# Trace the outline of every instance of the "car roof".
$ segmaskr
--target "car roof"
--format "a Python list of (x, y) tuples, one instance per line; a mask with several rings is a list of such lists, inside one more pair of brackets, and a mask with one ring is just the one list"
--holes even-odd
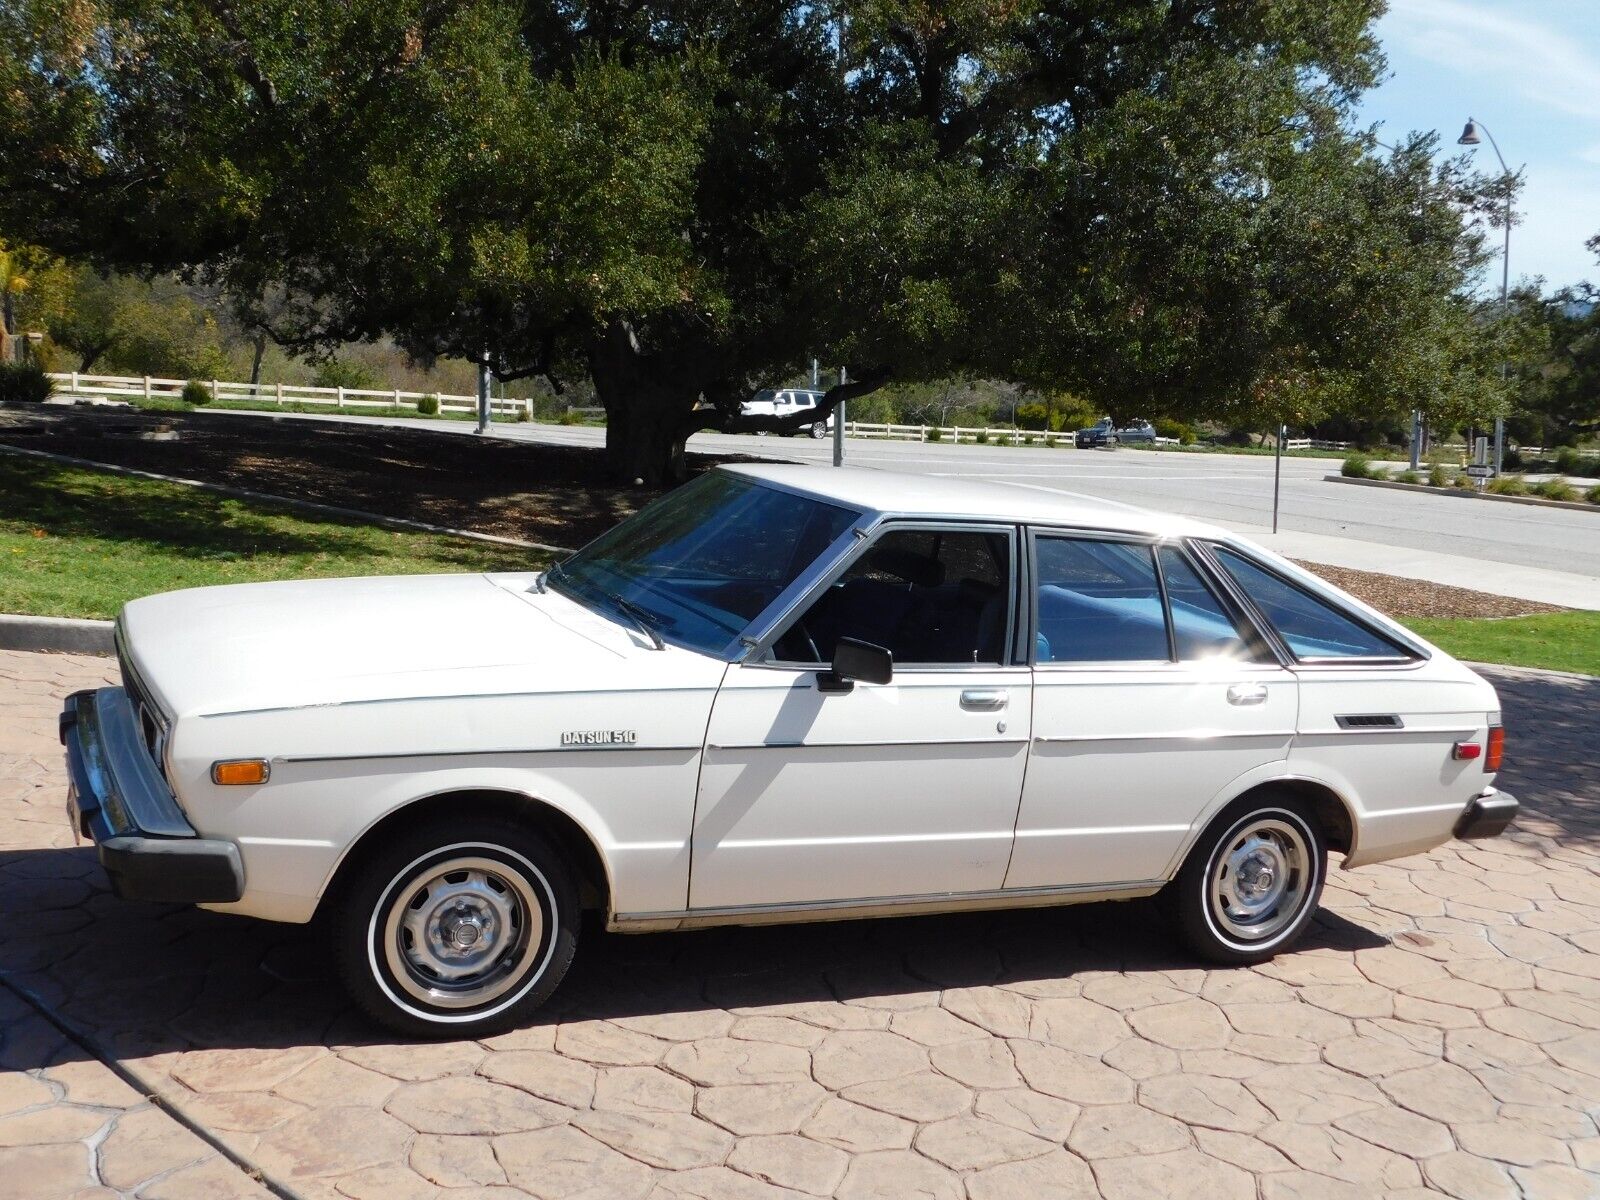
[(1050, 488), (849, 467), (793, 464), (740, 464), (725, 464), (721, 470), (882, 516), (957, 518), (1054, 525), (1170, 536), (1230, 537), (1225, 531), (1190, 519), (1088, 495)]

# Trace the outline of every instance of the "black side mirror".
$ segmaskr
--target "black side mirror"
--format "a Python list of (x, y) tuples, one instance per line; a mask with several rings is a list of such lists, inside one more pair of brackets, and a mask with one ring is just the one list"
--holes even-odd
[(818, 675), (818, 690), (826, 692), (850, 692), (857, 681), (876, 684), (888, 684), (893, 676), (893, 653), (886, 648), (853, 638), (841, 637), (836, 643), (831, 669)]

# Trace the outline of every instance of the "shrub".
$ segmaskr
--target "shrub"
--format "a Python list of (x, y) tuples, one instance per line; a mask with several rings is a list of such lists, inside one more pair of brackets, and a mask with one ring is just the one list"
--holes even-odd
[(518, 409), (515, 420), (522, 423), (531, 422), (534, 418), (530, 407), (525, 406)]
[(376, 373), (363, 363), (331, 358), (318, 365), (313, 378), (313, 386), (329, 388), (343, 388), (355, 390), (372, 390), (377, 388), (379, 382)]
[(1585, 494), (1585, 499), (1592, 504), (1600, 505), (1600, 485), (1595, 485), (1587, 490)]
[(1475, 482), (1472, 477), (1467, 474), (1463, 471), (1458, 471), (1452, 482), (1452, 486), (1459, 489), (1468, 490), (1474, 490), (1476, 486)]
[(209, 385), (197, 379), (190, 379), (184, 385), (181, 392), (181, 398), (184, 403), (197, 406), (201, 406), (209, 404), (213, 398), (211, 389)]
[(1487, 490), (1491, 493), (1499, 495), (1516, 496), (1522, 496), (1527, 494), (1529, 489), (1524, 481), (1520, 477), (1512, 475), (1502, 475), (1494, 478), (1488, 483)]
[(1510, 470), (1522, 469), (1525, 465), (1525, 460), (1519, 448), (1507, 445), (1503, 450), (1503, 469)]
[(942, 441), (942, 431), (938, 426), (928, 428), (926, 440), (930, 442), (938, 442)]
[(1033, 433), (1027, 433), (1023, 439), (1023, 444), (1029, 446), (1035, 445), (1035, 437)]
[(1564, 475), (1600, 475), (1600, 457), (1585, 454), (1573, 447), (1562, 447), (1558, 452), (1556, 458), (1557, 467)]
[(1050, 413), (1046, 405), (1039, 403), (1017, 405), (1014, 414), (1015, 424), (1024, 429), (1043, 430), (1049, 426)]
[(975, 441), (979, 444), (988, 444), (989, 440), (988, 430), (985, 428), (979, 430), (975, 437)]
[(1374, 469), (1368, 459), (1361, 455), (1351, 455), (1344, 460), (1341, 466), (1341, 475), (1351, 478), (1365, 479), (1374, 477)]
[(40, 403), (49, 398), (54, 389), (54, 384), (40, 365), (32, 363), (0, 364), (0, 402)]
[(561, 413), (558, 419), (559, 424), (565, 426), (577, 425), (583, 422), (580, 415), (572, 409), (568, 408)]
[(1393, 478), (1397, 482), (1408, 484), (1419, 484), (1422, 478), (1418, 472), (1410, 470), (1404, 470), (1395, 474)]
[(1450, 481), (1449, 476), (1443, 465), (1439, 463), (1433, 463), (1429, 470), (1428, 477), (1428, 483), (1430, 487), (1441, 488), (1448, 486)]
[(1535, 494), (1546, 499), (1571, 502), (1579, 498), (1576, 489), (1560, 478), (1541, 482), (1533, 488)]
[(1192, 426), (1172, 419), (1162, 418), (1153, 422), (1156, 433), (1159, 437), (1176, 439), (1181, 445), (1193, 445), (1197, 438), (1197, 432)]
[(418, 399), (416, 409), (419, 415), (428, 416), (436, 416), (440, 411), (440, 401), (437, 394), (428, 394)]

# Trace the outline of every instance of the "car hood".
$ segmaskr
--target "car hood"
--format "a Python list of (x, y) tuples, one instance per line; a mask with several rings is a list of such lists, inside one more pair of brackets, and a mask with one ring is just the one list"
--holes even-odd
[(175, 717), (404, 699), (652, 686), (704, 657), (675, 647), (657, 653), (638, 632), (614, 623), (553, 592), (537, 593), (532, 573), (507, 575), (446, 575), (293, 581), (191, 589), (152, 596), (128, 603), (120, 618), (122, 650), (158, 705)]

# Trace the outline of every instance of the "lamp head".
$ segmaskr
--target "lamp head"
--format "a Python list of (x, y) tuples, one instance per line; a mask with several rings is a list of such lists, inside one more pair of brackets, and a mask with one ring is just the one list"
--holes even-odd
[(1458, 145), (1479, 145), (1482, 139), (1477, 125), (1474, 119), (1469, 118), (1458, 140)]

